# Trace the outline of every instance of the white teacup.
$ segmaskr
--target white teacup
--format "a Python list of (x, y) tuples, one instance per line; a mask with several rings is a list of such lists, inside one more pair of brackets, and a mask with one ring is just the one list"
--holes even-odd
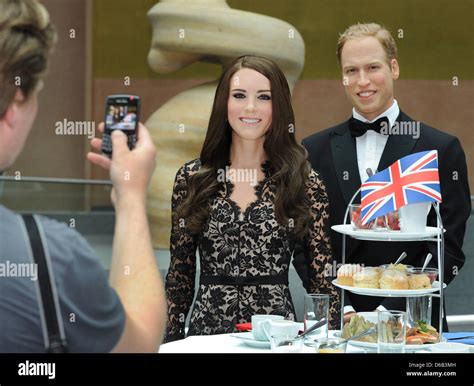
[(417, 233), (422, 233), (426, 232), (426, 228), (427, 216), (431, 208), (431, 202), (424, 202), (420, 203), (410, 204), (399, 208), (400, 222), (400, 232)]
[(269, 338), (265, 332), (264, 328), (264, 324), (263, 322), (267, 321), (284, 320), (284, 317), (280, 315), (274, 315), (258, 314), (252, 316), (251, 320), (252, 328), (252, 333), (255, 340), (264, 341), (269, 341)]
[(272, 336), (279, 336), (283, 335), (291, 337), (297, 337), (299, 329), (299, 324), (293, 321), (289, 320), (282, 320), (276, 319), (278, 320), (266, 320), (262, 323), (262, 327), (269, 341)]

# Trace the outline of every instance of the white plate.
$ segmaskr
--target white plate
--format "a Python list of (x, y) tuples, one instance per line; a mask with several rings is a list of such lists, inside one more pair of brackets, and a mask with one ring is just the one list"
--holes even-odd
[[(377, 350), (379, 344), (375, 343), (356, 341), (349, 341), (349, 345), (350, 344), (354, 346), (373, 350)], [(366, 320), (377, 325), (378, 321), (377, 312), (358, 312), (357, 315), (362, 316)], [(415, 345), (411, 345), (405, 344), (405, 351), (414, 351), (428, 349), (433, 344)], [(335, 334), (339, 335), (342, 333), (338, 332)]]
[[(428, 294), (436, 292), (440, 290), (440, 285), (438, 281), (433, 281), (432, 288), (426, 289), (398, 290), (394, 289), (363, 288), (359, 287), (341, 285), (337, 283), (337, 279), (332, 281), (332, 284), (338, 287), (343, 289), (357, 294), (369, 296), (392, 297), (414, 297)], [(447, 284), (444, 284), (443, 288), (446, 288)]]
[(396, 231), (386, 230), (377, 231), (371, 230), (354, 230), (351, 224), (342, 224), (338, 225), (335, 225), (331, 227), (336, 232), (348, 235), (354, 238), (363, 240), (388, 241), (413, 241), (430, 239), (438, 235), (440, 232), (439, 228), (433, 227), (426, 227), (426, 232), (418, 233), (413, 233)]
[(229, 336), (239, 339), (248, 346), (260, 348), (270, 348), (271, 344), (269, 341), (259, 341), (254, 338), (252, 334), (252, 332), (243, 332), (239, 333), (233, 333)]
[[(349, 341), (349, 345), (350, 344), (356, 347), (364, 348), (373, 350), (377, 350), (378, 349), (378, 345), (377, 343), (373, 343), (356, 341)], [(416, 351), (421, 350), (430, 349), (430, 346), (433, 346), (433, 344), (417, 345), (413, 345), (405, 344), (405, 351)]]

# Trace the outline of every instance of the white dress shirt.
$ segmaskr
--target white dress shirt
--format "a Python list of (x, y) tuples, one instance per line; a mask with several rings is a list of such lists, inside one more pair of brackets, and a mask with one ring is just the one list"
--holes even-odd
[[(384, 149), (388, 139), (388, 135), (378, 133), (373, 130), (368, 130), (365, 134), (356, 138), (356, 147), (358, 167), (360, 176), (361, 182), (365, 182), (368, 178), (367, 169), (370, 168), (375, 175)], [(371, 123), (382, 117), (388, 117), (390, 129), (393, 126), (400, 112), (397, 101), (395, 99), (392, 106), (371, 121), (367, 119), (360, 114), (353, 107), (353, 118), (357, 119), (363, 122)], [(354, 308), (351, 306), (344, 306), (344, 313), (355, 312)], [(379, 310), (385, 310), (385, 307), (381, 306), (376, 307)]]
[[(378, 133), (373, 130), (369, 130), (363, 135), (356, 138), (357, 159), (360, 177), (362, 183), (365, 182), (368, 177), (366, 169), (370, 168), (374, 174), (375, 174), (385, 146), (388, 139), (388, 135)], [(353, 108), (353, 118), (357, 119), (363, 122), (371, 123), (382, 117), (388, 117), (390, 128), (393, 126), (400, 112), (397, 101), (395, 99), (392, 106), (371, 121), (366, 119)]]

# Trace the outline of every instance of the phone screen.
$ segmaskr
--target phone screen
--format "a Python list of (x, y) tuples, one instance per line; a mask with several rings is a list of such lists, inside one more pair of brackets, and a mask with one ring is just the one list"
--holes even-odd
[(108, 106), (108, 112), (106, 116), (106, 129), (112, 130), (119, 129), (125, 131), (135, 130), (137, 122), (137, 106), (116, 104), (112, 104)]
[(106, 101), (105, 118), (105, 125), (103, 137), (102, 150), (104, 154), (111, 155), (112, 153), (112, 145), (110, 136), (113, 130), (121, 130), (127, 135), (128, 141), (128, 147), (132, 150), (136, 144), (137, 138), (137, 131), (139, 119), (140, 99), (138, 96), (132, 95), (112, 95), (107, 97)]

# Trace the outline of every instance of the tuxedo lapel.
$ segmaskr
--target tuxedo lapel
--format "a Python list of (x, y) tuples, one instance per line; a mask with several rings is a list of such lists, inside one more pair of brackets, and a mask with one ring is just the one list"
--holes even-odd
[[(417, 141), (412, 135), (406, 134), (407, 135), (399, 134), (393, 134), (389, 136), (378, 166), (377, 171), (380, 171), (390, 166), (394, 162), (403, 157), (411, 153)], [(415, 122), (409, 117), (401, 111), (396, 121), (399, 125), (402, 122)]]
[[(350, 135), (349, 128), (349, 120), (336, 129), (331, 133), (330, 142), (336, 173), (340, 189), (345, 200), (345, 205), (348, 205), (353, 195), (359, 188), (361, 184), (358, 166), (356, 150), (356, 140)], [(338, 222), (342, 220), (337, 218)]]

